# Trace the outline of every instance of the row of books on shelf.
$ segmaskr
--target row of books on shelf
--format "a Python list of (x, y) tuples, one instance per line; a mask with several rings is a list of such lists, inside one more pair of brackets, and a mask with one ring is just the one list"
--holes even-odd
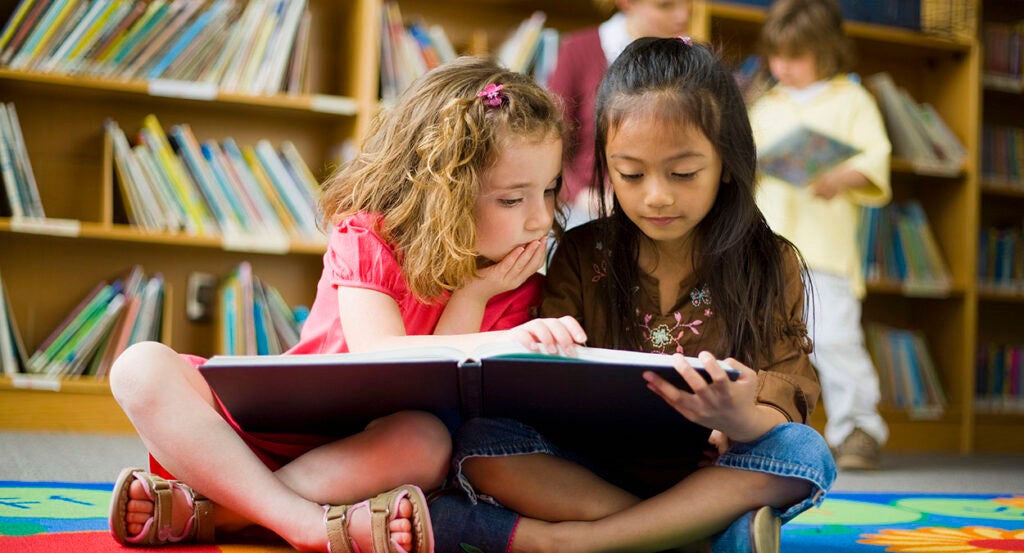
[(983, 25), (981, 37), (983, 44), (984, 58), (983, 62), (984, 80), (986, 86), (1002, 89), (1019, 91), (1024, 90), (1024, 75), (1022, 75), (1022, 53), (1024, 53), (1024, 22), (988, 22)]
[(924, 334), (920, 331), (891, 327), (877, 323), (870, 323), (865, 326), (865, 338), (867, 347), (878, 372), (882, 404), (897, 409), (904, 410), (913, 418), (928, 419), (941, 418), (947, 404), (947, 399)]
[(457, 54), (442, 25), (429, 25), (421, 21), (404, 22), (398, 2), (385, 2), (382, 11), (382, 30), (380, 68), (381, 98), (386, 101), (395, 99), (417, 78), (435, 67), (456, 58)]
[(308, 311), (305, 307), (290, 307), (278, 291), (254, 274), (250, 263), (242, 262), (220, 280), (217, 293), (219, 308), (217, 319), (218, 352), (230, 355), (277, 355), (289, 349), (297, 343), (302, 324)]
[(270, 94), (301, 91), (308, 52), (310, 13), (304, 0), (21, 0), (0, 33), (0, 65), (16, 70), (122, 79), (165, 79), (206, 83), (225, 91), (252, 94)]
[(496, 54), (498, 61), (504, 66), (514, 71), (530, 75), (542, 86), (546, 86), (548, 77), (556, 66), (560, 35), (555, 28), (545, 27), (546, 13), (537, 11), (519, 25), (515, 30), (500, 46)]
[(927, 103), (918, 103), (904, 88), (897, 86), (889, 73), (881, 72), (865, 78), (865, 85), (876, 97), (892, 146), (892, 155), (910, 162), (916, 171), (941, 175), (956, 175), (962, 171), (968, 155), (967, 149), (957, 135), (950, 129), (934, 107)]
[(0, 103), (0, 179), (3, 183), (4, 194), (0, 195), (0, 214), (15, 217), (26, 217), (43, 218), (45, 214), (26, 148), (14, 103)]
[(285, 140), (277, 150), (268, 140), (260, 140), (254, 145), (238, 145), (233, 139), (197, 141), (188, 124), (175, 124), (166, 133), (154, 114), (145, 118), (133, 145), (115, 120), (106, 121), (106, 134), (112, 146), (115, 176), (128, 220), (132, 224), (149, 231), (184, 231), (190, 234), (222, 236), (229, 245), (234, 241), (248, 249), (286, 251), (291, 240), (322, 242), (326, 239), (317, 226), (318, 182), (293, 144)]
[(983, 413), (1024, 413), (1024, 370), (1021, 365), (1024, 352), (1024, 344), (990, 344), (979, 346), (977, 359), (974, 410)]
[(1024, 231), (1024, 222), (1015, 226), (993, 226), (982, 230), (979, 234), (979, 248), (978, 281), (980, 286), (991, 291), (1014, 292), (1024, 292)]
[(892, 203), (883, 207), (862, 208), (858, 237), (865, 280), (881, 282), (899, 282), (908, 293), (923, 294), (943, 294), (949, 291), (952, 281), (949, 267), (933, 234), (924, 210), (918, 201), (912, 200), (902, 203)]
[(65, 317), (32, 354), (28, 355), (21, 338), (9, 299), (9, 292), (4, 286), (4, 309), (0, 311), (0, 325), (3, 331), (0, 342), (4, 375), (11, 376), (22, 374), (39, 375), (52, 378), (79, 376), (106, 377), (113, 361), (126, 347), (139, 341), (160, 340), (162, 335), (166, 292), (164, 278), (158, 273), (148, 277), (141, 266), (133, 266), (118, 277), (97, 283)]
[[(416, 79), (431, 69), (454, 58), (458, 55), (443, 26), (426, 23), (416, 19), (404, 20), (398, 2), (385, 2), (382, 11), (382, 29), (380, 74), (381, 98), (386, 101), (394, 100)], [(516, 27), (493, 54), (497, 61), (511, 70), (531, 75), (543, 86), (554, 67), (557, 57), (559, 34), (557, 30), (545, 26), (546, 14), (538, 10)]]
[[(130, 345), (142, 341), (166, 341), (168, 332), (165, 326), (168, 315), (169, 295), (162, 274), (147, 275), (141, 266), (136, 265), (114, 278), (97, 283), (52, 331), (33, 353), (28, 354), (18, 329), (10, 299), (11, 294), (0, 275), (0, 359), (3, 376), (29, 375), (44, 378), (85, 377), (105, 378), (116, 357)], [(218, 340), (217, 353), (260, 355), (281, 353), (297, 343), (302, 324), (308, 311), (304, 306), (290, 308), (277, 289), (255, 276), (249, 263), (245, 261), (219, 280)]]
[(981, 174), (986, 183), (1024, 190), (1024, 128), (989, 124), (983, 124), (982, 129)]

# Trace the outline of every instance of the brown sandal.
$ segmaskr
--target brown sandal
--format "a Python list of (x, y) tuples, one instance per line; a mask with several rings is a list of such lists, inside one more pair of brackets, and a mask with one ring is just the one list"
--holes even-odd
[[(370, 534), (372, 538), (372, 549), (368, 550), (364, 546), (359, 549), (362, 553), (434, 553), (434, 542), (427, 501), (420, 488), (412, 485), (404, 485), (387, 492), (380, 494), (369, 500), (346, 506), (325, 506), (325, 519), (328, 535), (328, 545), (330, 553), (356, 553), (348, 529), (348, 520), (352, 512), (368, 508), (370, 517)], [(403, 498), (408, 499), (412, 505), (410, 520), (412, 524), (413, 552), (409, 552), (391, 540), (388, 525), (397, 511), (399, 501)]]
[[(115, 483), (112, 495), (109, 518), (110, 531), (119, 544), (130, 546), (162, 545), (181, 542), (214, 543), (214, 531), (212, 502), (195, 492), (182, 482), (175, 480), (168, 480), (138, 468), (126, 468), (121, 471)], [(126, 518), (130, 485), (135, 480), (142, 481), (147, 495), (154, 503), (153, 515), (145, 524), (141, 532), (132, 536), (128, 535)], [(183, 489), (193, 512), (179, 535), (171, 535), (174, 488)]]

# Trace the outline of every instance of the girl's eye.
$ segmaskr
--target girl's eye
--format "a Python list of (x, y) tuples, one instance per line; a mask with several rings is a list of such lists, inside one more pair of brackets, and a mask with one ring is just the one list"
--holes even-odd
[(520, 198), (515, 199), (498, 199), (499, 204), (503, 207), (514, 207), (522, 203), (523, 200)]
[(620, 177), (625, 180), (636, 180), (642, 177), (644, 175), (641, 173), (632, 174), (622, 173), (620, 171)]
[(695, 178), (697, 173), (695, 170), (694, 172), (684, 173), (673, 173), (672, 175), (673, 177), (687, 180)]

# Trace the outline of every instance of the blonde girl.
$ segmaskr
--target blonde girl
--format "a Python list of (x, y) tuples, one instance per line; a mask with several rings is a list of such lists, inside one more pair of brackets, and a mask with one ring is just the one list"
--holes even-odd
[[(484, 340), (509, 339), (543, 349), (567, 348), (586, 339), (574, 319), (529, 320), (540, 298), (540, 280), (535, 276), (545, 259), (545, 245), (553, 225), (562, 154), (560, 113), (552, 98), (530, 80), (485, 61), (466, 57), (427, 74), (377, 119), (357, 158), (326, 180), (321, 205), (329, 237), (322, 276), (298, 345), (284, 355), (353, 352), (431, 344), (470, 348)], [(447, 474), (451, 444), (448, 429), (435, 415), (404, 411), (372, 421), (336, 421), (336, 436), (256, 435), (238, 427), (194, 367), (204, 360), (182, 355), (159, 343), (142, 343), (125, 351), (110, 374), (112, 391), (152, 454), (152, 472), (127, 468), (116, 481), (110, 519), (113, 537), (127, 545), (156, 545), (217, 539), (262, 526), (302, 551), (428, 552), (434, 549), (430, 517), (422, 491), (437, 487)]]

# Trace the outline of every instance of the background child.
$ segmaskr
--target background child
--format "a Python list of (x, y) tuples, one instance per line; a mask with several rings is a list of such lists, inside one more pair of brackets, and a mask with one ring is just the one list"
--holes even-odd
[[(608, 70), (598, 94), (595, 185), (607, 182), (614, 192), (607, 216), (568, 231), (549, 265), (542, 316), (572, 316), (580, 321), (591, 345), (699, 356), (713, 380), (708, 384), (679, 356), (673, 357), (677, 369), (695, 393), (686, 393), (651, 373), (644, 374), (648, 387), (692, 423), (690, 432), (668, 435), (643, 427), (595, 435), (552, 434), (505, 419), (471, 419), (456, 433), (454, 461), (463, 489), (496, 505), (450, 496), (443, 502), (462, 513), (444, 515), (434, 502), (431, 514), (457, 520), (434, 526), (440, 549), (460, 540), (486, 551), (664, 551), (713, 538), (713, 551), (779, 551), (779, 524), (822, 500), (836, 473), (824, 439), (805, 423), (818, 398), (817, 378), (809, 362), (799, 255), (790, 243), (772, 233), (754, 203), (755, 149), (742, 98), (732, 76), (709, 50), (686, 39), (642, 38), (629, 45)], [(740, 370), (739, 380), (730, 383), (721, 367), (724, 363)]]
[(604, 11), (614, 6), (619, 10), (601, 25), (584, 29), (567, 35), (560, 45), (556, 66), (548, 80), (547, 87), (562, 98), (566, 122), (568, 126), (563, 197), (570, 206), (568, 227), (584, 222), (597, 214), (595, 200), (590, 193), (594, 166), (594, 107), (600, 82), (607, 68), (631, 41), (644, 36), (663, 37), (680, 36), (688, 33), (692, 0), (594, 0), (594, 4)]
[(880, 396), (878, 376), (865, 347), (860, 321), (862, 300), (865, 290), (856, 235), (861, 205), (880, 206), (890, 201), (889, 156), (891, 149), (881, 116), (871, 95), (844, 71), (850, 67), (852, 45), (843, 32), (840, 5), (834, 0), (779, 0), (773, 4), (761, 32), (760, 49), (777, 84), (751, 107), (750, 116), (758, 148), (765, 149), (800, 124), (856, 147), (861, 153), (809, 183), (788, 183), (764, 174), (756, 200), (772, 228), (798, 246), (810, 269), (815, 299), (807, 317), (814, 348), (811, 359), (821, 379), (823, 402), (827, 411), (826, 440), (835, 449), (837, 466), (848, 469), (877, 469), (882, 445), (887, 440), (888, 428), (876, 409)]
[[(482, 60), (461, 59), (426, 75), (378, 119), (358, 158), (327, 180), (321, 206), (330, 225), (330, 238), (317, 294), (300, 341), (288, 354), (344, 352), (427, 344), (470, 348), (482, 341), (504, 338), (548, 348), (566, 347), (585, 338), (575, 321), (528, 320), (541, 295), (536, 270), (545, 262), (544, 246), (552, 227), (562, 154), (560, 111), (550, 96), (529, 79)], [(438, 487), (449, 468), (450, 434), (434, 415), (409, 411), (375, 420), (363, 429), (338, 420), (338, 438), (250, 434), (237, 427), (194, 367), (203, 360), (180, 355), (159, 343), (142, 343), (127, 350), (114, 364), (111, 389), (156, 461), (155, 473), (182, 480), (171, 484), (143, 470), (128, 470), (119, 477), (111, 510), (111, 530), (120, 542), (151, 544), (213, 539), (215, 532), (233, 532), (255, 524), (269, 529), (303, 551), (348, 551), (350, 539), (360, 551), (375, 551), (373, 543), (394, 542), (397, 551), (433, 552), (430, 518), (420, 489)], [(370, 511), (387, 506), (390, 514), (371, 527)], [(322, 505), (348, 505), (376, 496), (372, 501), (326, 511)]]

